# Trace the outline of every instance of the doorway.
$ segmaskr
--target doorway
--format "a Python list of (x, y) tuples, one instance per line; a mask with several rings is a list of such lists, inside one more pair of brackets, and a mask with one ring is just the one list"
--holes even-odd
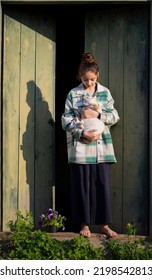
[[(71, 230), (70, 213), (69, 181), (68, 164), (67, 154), (66, 139), (66, 132), (62, 130), (61, 123), (61, 115), (63, 114), (66, 97), (69, 91), (79, 83), (76, 79), (77, 71), (81, 56), (85, 49), (84, 44), (85, 21), (84, 14), (84, 8), (78, 5), (61, 5), (57, 7), (56, 24), (56, 129), (55, 170), (55, 174), (56, 181), (55, 185), (56, 189), (56, 207), (58, 211), (67, 217), (66, 229), (67, 231)], [(74, 9), (75, 13), (72, 13)]]

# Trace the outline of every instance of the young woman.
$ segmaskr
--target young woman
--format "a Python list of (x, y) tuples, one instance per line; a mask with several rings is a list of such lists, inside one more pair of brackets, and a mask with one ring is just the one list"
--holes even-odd
[[(118, 113), (114, 106), (114, 101), (109, 90), (98, 82), (99, 74), (99, 68), (92, 53), (83, 53), (81, 61), (78, 71), (78, 78), (81, 83), (76, 87), (70, 90), (65, 101), (65, 109), (62, 118), (62, 128), (66, 131), (67, 137), (67, 144), (68, 160), (70, 171), (71, 204), (71, 216), (73, 224), (81, 224), (80, 234), (86, 237), (90, 237), (91, 235), (89, 225), (100, 225), (101, 232), (109, 237), (114, 237), (118, 234), (109, 227), (112, 222), (111, 211), (110, 176), (110, 164), (116, 162), (111, 135), (109, 130), (111, 126), (117, 123), (119, 119)], [(85, 130), (79, 126), (75, 120), (76, 117), (80, 119), (89, 119), (97, 118), (104, 123), (104, 131), (99, 134), (96, 128), (89, 130)], [(86, 96), (95, 98), (98, 105), (97, 110), (83, 106), (83, 100)], [(83, 141), (84, 138), (89, 141)]]

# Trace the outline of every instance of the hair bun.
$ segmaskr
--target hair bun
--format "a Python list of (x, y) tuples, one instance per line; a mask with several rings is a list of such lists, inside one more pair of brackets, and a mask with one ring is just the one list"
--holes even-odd
[(85, 64), (83, 63), (95, 63), (95, 59), (93, 55), (90, 53), (84, 53), (82, 54), (81, 63)]

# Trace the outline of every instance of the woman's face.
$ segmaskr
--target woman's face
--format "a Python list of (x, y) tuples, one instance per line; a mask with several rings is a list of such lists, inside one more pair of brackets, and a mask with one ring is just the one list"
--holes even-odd
[(90, 71), (86, 72), (82, 77), (81, 75), (81, 80), (86, 89), (93, 89), (95, 86), (99, 75), (94, 73), (95, 72)]

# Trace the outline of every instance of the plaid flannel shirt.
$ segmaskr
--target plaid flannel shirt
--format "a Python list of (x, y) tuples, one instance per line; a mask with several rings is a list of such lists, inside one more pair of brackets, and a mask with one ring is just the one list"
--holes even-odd
[(94, 95), (99, 106), (99, 112), (101, 112), (101, 119), (104, 123), (105, 127), (104, 131), (99, 139), (88, 144), (85, 144), (81, 141), (82, 129), (70, 124), (73, 122), (75, 116), (75, 110), (74, 108), (78, 107), (80, 113), (83, 106), (83, 97), (89, 95), (84, 88), (82, 83), (77, 87), (73, 88), (68, 94), (66, 99), (64, 112), (61, 118), (62, 128), (66, 131), (67, 141), (68, 163), (87, 164), (95, 164), (105, 162), (113, 163), (116, 162), (111, 134), (110, 131), (110, 127), (119, 121), (119, 116), (117, 111), (114, 107), (114, 101), (108, 88), (104, 87), (99, 83), (97, 83), (97, 89)]

